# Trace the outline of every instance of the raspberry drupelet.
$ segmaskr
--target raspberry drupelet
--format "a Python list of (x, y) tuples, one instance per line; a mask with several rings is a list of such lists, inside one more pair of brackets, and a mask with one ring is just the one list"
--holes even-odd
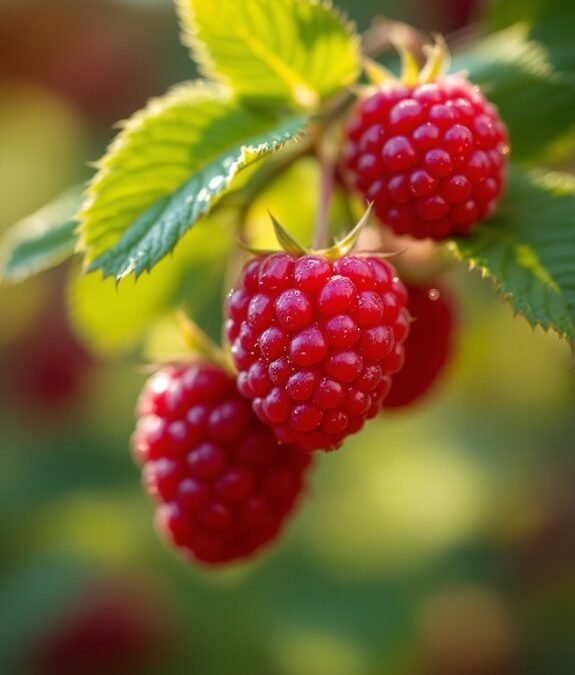
[(333, 262), (320, 255), (303, 255), (298, 257), (282, 252), (253, 259), (244, 267), (238, 287), (230, 293), (227, 305), (228, 319), (226, 328), (238, 374), (238, 388), (243, 395), (252, 401), (254, 411), (260, 420), (272, 428), (281, 443), (295, 443), (308, 450), (330, 450), (338, 448), (346, 436), (358, 432), (367, 420), (377, 414), (391, 384), (391, 376), (402, 367), (404, 355), (403, 345), (409, 330), (409, 316), (405, 306), (408, 293), (389, 263), (377, 257), (359, 257), (347, 255)]
[(305, 474), (310, 462), (309, 455), (296, 447), (280, 445), (269, 430), (254, 415), (247, 401), (239, 394), (234, 379), (218, 367), (205, 363), (164, 367), (151, 377), (140, 396), (137, 414), (138, 420), (133, 439), (134, 453), (143, 470), (143, 481), (148, 493), (157, 503), (157, 526), (162, 535), (183, 553), (203, 563), (213, 565), (247, 557), (276, 538), (303, 491)]
[(494, 106), (486, 100), (478, 88), (459, 75), (443, 76), (435, 82), (408, 86), (397, 81), (386, 82), (373, 94), (360, 100), (352, 111), (345, 127), (342, 164), (349, 185), (372, 203), (379, 219), (398, 234), (439, 240), (455, 235), (465, 235), (479, 221), (493, 213), (505, 183), (507, 157), (509, 150), (507, 131)]

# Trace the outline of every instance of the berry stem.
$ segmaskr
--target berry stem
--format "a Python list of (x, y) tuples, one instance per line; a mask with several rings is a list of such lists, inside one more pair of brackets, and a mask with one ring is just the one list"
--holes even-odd
[(326, 153), (320, 151), (319, 155), (320, 169), (320, 193), (314, 240), (314, 249), (321, 249), (327, 248), (329, 244), (329, 226), (328, 222), (329, 214), (329, 208), (333, 190), (334, 178), (334, 169), (333, 164), (328, 157)]
[(237, 208), (238, 212), (238, 219), (242, 228), (245, 223), (249, 209), (262, 193), (296, 163), (304, 157), (311, 154), (312, 148), (312, 139), (303, 141), (291, 151), (287, 151), (278, 157), (262, 164), (261, 168), (250, 178), (246, 185), (238, 190), (233, 190), (220, 201), (216, 208), (226, 207)]

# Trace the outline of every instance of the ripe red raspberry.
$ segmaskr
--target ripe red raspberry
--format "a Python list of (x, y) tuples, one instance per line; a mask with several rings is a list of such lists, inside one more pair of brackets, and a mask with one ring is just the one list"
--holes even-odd
[(450, 295), (443, 287), (436, 285), (408, 285), (409, 300), (407, 306), (413, 320), (408, 337), (404, 345), (406, 358), (405, 366), (393, 379), (390, 392), (383, 403), (383, 409), (399, 408), (406, 407), (414, 403), (430, 390), (442, 373), (452, 353), (453, 334), (454, 328), (453, 301)]
[(234, 360), (239, 371), (238, 388), (243, 395), (252, 400), (255, 414), (272, 429), (281, 443), (295, 443), (308, 450), (337, 448), (345, 437), (360, 430), (367, 419), (376, 415), (390, 386), (390, 376), (401, 368), (403, 361), (403, 346), (409, 327), (409, 317), (405, 305), (407, 298), (405, 288), (390, 264), (379, 258), (346, 256), (333, 263), (318, 255), (304, 255), (298, 258), (283, 252), (251, 260), (244, 268), (239, 285), (230, 295), (227, 305), (229, 320), (226, 326)]
[(164, 367), (149, 380), (140, 397), (137, 426), (133, 439), (134, 452), (143, 469), (144, 484), (149, 494), (158, 502), (157, 527), (178, 549), (204, 563), (217, 564), (248, 556), (276, 537), (303, 490), (304, 473), (309, 463), (309, 456), (297, 448), (280, 446), (269, 430), (257, 420), (246, 401), (238, 392), (234, 380), (219, 368), (205, 363)]
[(372, 202), (378, 217), (398, 234), (409, 234), (418, 238), (444, 239), (449, 236), (467, 234), (479, 220), (493, 213), (504, 184), (507, 156), (509, 150), (507, 133), (495, 107), (484, 98), (479, 89), (460, 76), (446, 76), (433, 83), (409, 87), (398, 83), (386, 83), (373, 95), (358, 102), (347, 123), (343, 151), (343, 163), (350, 185)]

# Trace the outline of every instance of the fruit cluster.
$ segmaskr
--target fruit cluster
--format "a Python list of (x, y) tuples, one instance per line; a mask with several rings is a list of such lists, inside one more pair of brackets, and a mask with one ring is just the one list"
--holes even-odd
[(449, 236), (466, 234), (481, 219), (493, 213), (504, 184), (508, 144), (507, 133), (494, 106), (487, 102), (479, 90), (460, 77), (451, 76), (434, 83), (411, 87), (388, 84), (372, 96), (358, 103), (346, 125), (343, 163), (351, 186), (372, 202), (378, 217), (398, 234), (407, 234), (419, 238), (443, 239)]
[(450, 302), (435, 286), (404, 286), (390, 263), (378, 257), (345, 255), (333, 262), (323, 256), (278, 253), (256, 257), (245, 265), (236, 288), (228, 295), (226, 331), (238, 377), (205, 360), (181, 365), (164, 366), (151, 377), (140, 396), (132, 448), (143, 471), (144, 487), (157, 505), (157, 527), (169, 542), (189, 557), (210, 566), (248, 557), (277, 537), (304, 490), (313, 450), (332, 450), (340, 446), (344, 438), (359, 431), (367, 421), (385, 409), (410, 405), (427, 391), (439, 375), (449, 355), (452, 329)]
[[(158, 504), (157, 523), (162, 533), (185, 554), (210, 565), (247, 557), (276, 537), (303, 491), (312, 452), (335, 450), (370, 419), (413, 404), (427, 393), (441, 374), (451, 355), (454, 329), (453, 304), (449, 292), (436, 283), (403, 284), (392, 264), (380, 254), (352, 254), (360, 226), (334, 248), (318, 251), (304, 250), (274, 221), (281, 252), (260, 253), (246, 263), (226, 302), (226, 336), (230, 349), (226, 366), (216, 366), (205, 361), (162, 368), (148, 383), (140, 399), (133, 447), (143, 470), (145, 488)], [(431, 81), (423, 70), (416, 82), (387, 81), (356, 104), (344, 128), (341, 160), (336, 171), (372, 203), (377, 217), (397, 233), (436, 239), (466, 234), (479, 220), (493, 211), (504, 184), (508, 133), (493, 106), (461, 76), (442, 76)], [(444, 57), (440, 43), (429, 59), (431, 71)]]

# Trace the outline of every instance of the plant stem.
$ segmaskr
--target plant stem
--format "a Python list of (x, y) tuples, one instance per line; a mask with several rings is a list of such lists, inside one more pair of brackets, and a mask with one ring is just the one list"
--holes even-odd
[(320, 166), (320, 191), (318, 209), (315, 231), (314, 241), (313, 245), (315, 249), (324, 249), (328, 247), (329, 243), (329, 209), (334, 183), (334, 167), (326, 153), (319, 150), (318, 155)]
[(302, 142), (293, 149), (278, 157), (273, 157), (263, 162), (261, 166), (241, 189), (232, 191), (225, 196), (215, 208), (229, 207), (237, 209), (241, 235), (249, 209), (263, 191), (282, 175), (299, 160), (312, 152), (313, 138)]

